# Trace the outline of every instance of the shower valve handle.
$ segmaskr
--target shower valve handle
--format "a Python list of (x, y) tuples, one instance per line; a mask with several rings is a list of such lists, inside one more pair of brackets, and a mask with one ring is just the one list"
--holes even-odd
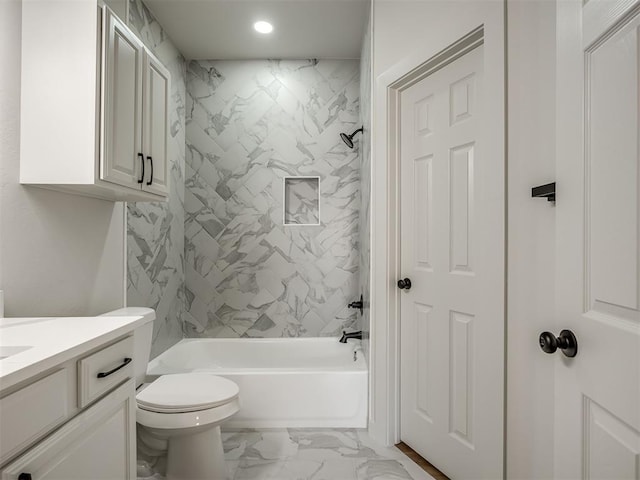
[(348, 308), (359, 309), (362, 316), (363, 314), (364, 305), (363, 300), (363, 295), (361, 295), (359, 300), (357, 301), (352, 302), (348, 304)]

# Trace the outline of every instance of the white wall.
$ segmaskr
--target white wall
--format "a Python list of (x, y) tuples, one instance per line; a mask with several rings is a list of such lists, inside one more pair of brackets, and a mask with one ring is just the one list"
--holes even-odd
[(441, 43), (451, 37), (451, 43), (457, 39), (457, 30), (463, 30), (465, 24), (477, 26), (476, 19), (482, 16), (487, 9), (500, 8), (502, 1), (493, 0), (374, 0), (374, 78), (396, 64), (404, 60), (419, 59), (414, 53), (430, 49), (430, 45)]
[(545, 330), (554, 331), (555, 250), (555, 207), (545, 200), (531, 198), (531, 187), (553, 181), (555, 173), (555, 1), (509, 0), (508, 7), (508, 209), (508, 329), (507, 402), (507, 479), (553, 478), (553, 426), (554, 376), (552, 356), (543, 354), (538, 345), (538, 334)]
[[(124, 299), (124, 223), (123, 205), (23, 186), (18, 183), (19, 165), (21, 5), (19, 0), (1, 0), (0, 5), (0, 288), (5, 291), (5, 316), (58, 315), (79, 315), (96, 314), (122, 306)], [(42, 81), (47, 82), (46, 72), (42, 72)]]
[(373, 71), (374, 93), (373, 97), (372, 210), (371, 346), (370, 365), (374, 372), (371, 383), (370, 432), (379, 441), (390, 443), (399, 440), (395, 428), (387, 429), (387, 418), (396, 410), (398, 383), (396, 372), (387, 368), (389, 359), (397, 358), (397, 338), (398, 332), (395, 307), (388, 300), (388, 288), (392, 288), (401, 272), (386, 271), (394, 267), (395, 260), (388, 255), (388, 232), (393, 228), (395, 220), (386, 214), (390, 191), (385, 183), (393, 173), (388, 171), (386, 156), (388, 147), (386, 126), (387, 118), (387, 86), (475, 29), (481, 24), (485, 24), (485, 57), (487, 65), (498, 65), (486, 73), (487, 81), (502, 81), (503, 34), (503, 2), (496, 0), (483, 1), (415, 0), (374, 0), (373, 23)]
[[(507, 479), (552, 478), (553, 454), (553, 360), (540, 351), (537, 342), (539, 332), (554, 327), (554, 207), (546, 201), (529, 197), (531, 187), (554, 180), (555, 124), (555, 2), (547, 0), (508, 0), (507, 17), (508, 33), (508, 226), (507, 413)], [(459, 37), (456, 31), (483, 11), (502, 7), (504, 3), (496, 0), (482, 1), (374, 0), (374, 82), (392, 71), (409, 70), (427, 58), (420, 56), (432, 46), (451, 43)], [(377, 206), (373, 207), (373, 259), (379, 263), (384, 252), (379, 248), (387, 226), (380, 223), (380, 208), (385, 202), (384, 185), (375, 183), (383, 170), (384, 151), (374, 146), (373, 161), (374, 176), (373, 191)], [(384, 386), (373, 380), (372, 434), (383, 442), (394, 438), (381, 424), (381, 410), (388, 407), (384, 399)], [(379, 318), (386, 312), (372, 311), (372, 348), (380, 352), (393, 334)], [(385, 101), (378, 84), (374, 98), (374, 140), (386, 137), (380, 103)], [(381, 297), (387, 285), (373, 274), (372, 298)], [(371, 366), (385, 375), (390, 375), (379, 362), (380, 355), (372, 352)]]

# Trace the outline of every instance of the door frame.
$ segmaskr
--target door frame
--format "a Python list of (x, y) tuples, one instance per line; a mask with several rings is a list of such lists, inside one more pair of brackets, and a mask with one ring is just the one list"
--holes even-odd
[(504, 305), (505, 339), (503, 343), (505, 367), (504, 372), (504, 417), (503, 472), (506, 472), (506, 323), (506, 271), (507, 263), (506, 220), (507, 179), (506, 136), (506, 45), (505, 3), (472, 18), (463, 19), (451, 28), (440, 44), (423, 44), (418, 48), (410, 49), (410, 54), (374, 79), (374, 90), (371, 204), (371, 252), (370, 379), (369, 431), (372, 437), (386, 445), (392, 445), (400, 442), (400, 337), (399, 333), (400, 299), (395, 283), (400, 276), (400, 216), (398, 212), (399, 202), (399, 98), (402, 91), (480, 45), (485, 44), (485, 64), (491, 66), (495, 71), (494, 85), (501, 93), (502, 105), (497, 106), (503, 111), (500, 148), (504, 163), (504, 272), (505, 284)]

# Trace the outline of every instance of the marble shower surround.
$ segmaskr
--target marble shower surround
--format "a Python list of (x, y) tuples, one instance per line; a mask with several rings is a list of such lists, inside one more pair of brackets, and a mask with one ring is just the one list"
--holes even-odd
[[(185, 222), (186, 298), (185, 334), (190, 337), (264, 337), (337, 335), (341, 329), (357, 325), (356, 312), (345, 307), (359, 296), (358, 250), (360, 193), (360, 164), (357, 151), (348, 148), (340, 141), (339, 132), (352, 132), (359, 124), (359, 61), (302, 60), (298, 61), (191, 61), (187, 68)], [(284, 176), (320, 176), (321, 226), (283, 226), (283, 180)]]
[(168, 202), (128, 202), (127, 207), (127, 305), (132, 306), (145, 306), (156, 309), (151, 357), (156, 356), (183, 338), (181, 323), (185, 307), (184, 284), (184, 184), (185, 150), (185, 76), (186, 61), (141, 0), (129, 0), (129, 26), (153, 52), (171, 73), (169, 160), (170, 187)]

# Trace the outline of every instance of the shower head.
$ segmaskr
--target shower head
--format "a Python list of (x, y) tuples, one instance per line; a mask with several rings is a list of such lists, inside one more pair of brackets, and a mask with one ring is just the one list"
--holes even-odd
[(350, 135), (348, 135), (344, 133), (340, 133), (340, 136), (343, 141), (349, 148), (353, 148), (354, 146), (353, 142), (353, 138), (357, 133), (362, 132), (363, 132), (363, 127), (360, 127), (360, 128), (356, 130)]

